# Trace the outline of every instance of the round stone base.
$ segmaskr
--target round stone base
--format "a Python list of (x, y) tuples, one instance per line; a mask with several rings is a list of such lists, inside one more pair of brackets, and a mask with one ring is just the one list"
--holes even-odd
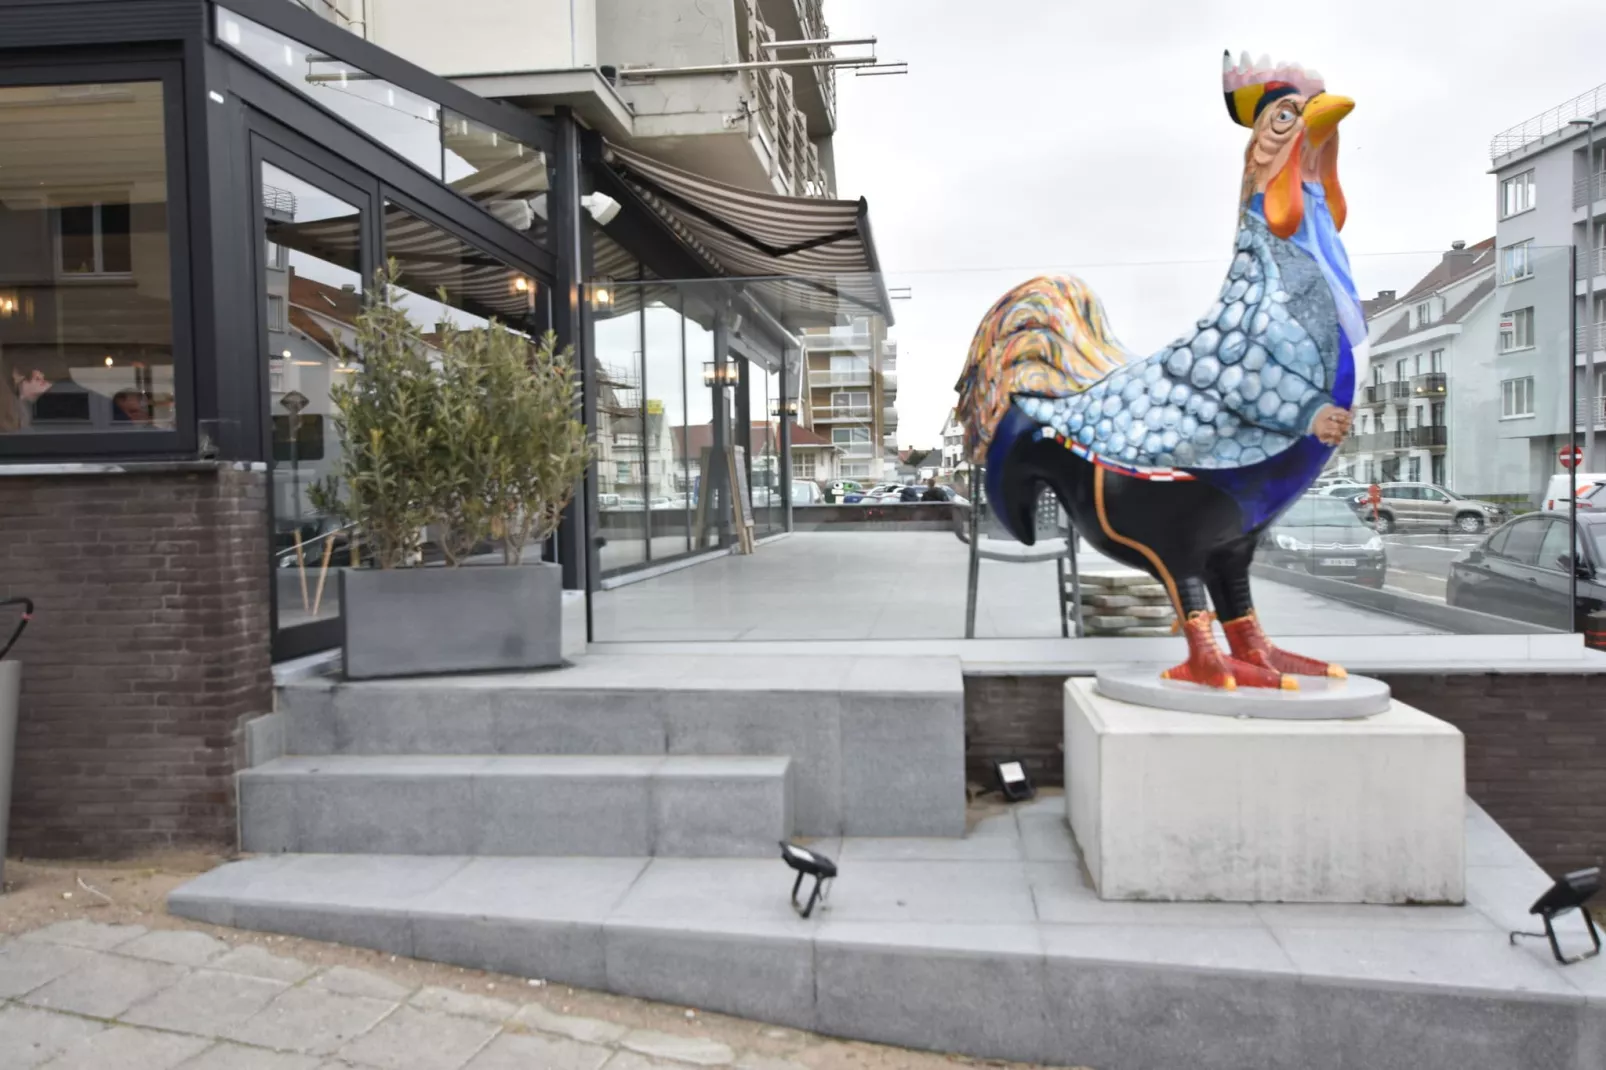
[(1352, 676), (1345, 679), (1298, 676), (1299, 690), (1280, 690), (1244, 687), (1229, 691), (1160, 678), (1163, 666), (1126, 666), (1098, 672), (1095, 690), (1108, 698), (1158, 709), (1233, 717), (1298, 720), (1357, 719), (1384, 712), (1390, 707), (1391, 693), (1387, 684), (1373, 678)]

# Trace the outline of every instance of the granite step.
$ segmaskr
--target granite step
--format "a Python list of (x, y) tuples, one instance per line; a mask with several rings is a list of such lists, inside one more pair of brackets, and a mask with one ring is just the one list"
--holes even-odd
[(239, 773), (240, 836), (243, 850), (256, 853), (299, 853), (530, 856), (544, 855), (728, 857), (769, 855), (793, 830), (790, 758), (782, 756), (378, 756), (324, 755), (283, 757)]

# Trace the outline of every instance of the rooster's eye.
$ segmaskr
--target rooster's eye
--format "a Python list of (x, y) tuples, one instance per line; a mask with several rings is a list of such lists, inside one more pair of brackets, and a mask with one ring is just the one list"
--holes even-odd
[(1294, 113), (1289, 109), (1285, 108), (1278, 112), (1276, 117), (1278, 122), (1283, 123), (1291, 122), (1295, 117)]

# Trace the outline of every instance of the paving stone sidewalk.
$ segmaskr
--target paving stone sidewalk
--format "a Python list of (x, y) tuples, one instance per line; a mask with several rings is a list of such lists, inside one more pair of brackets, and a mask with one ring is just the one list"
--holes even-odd
[(323, 967), (276, 955), (256, 945), (231, 946), (205, 933), (79, 920), (58, 923), (0, 943), (0, 1070), (564, 1070), (641, 1070), (645, 1068), (734, 1067), (738, 1070), (804, 1070), (801, 1064), (738, 1051), (713, 1038), (681, 1036), (559, 1013), (539, 1003), (523, 1003), (433, 986), (408, 987), (383, 976), (344, 966)]

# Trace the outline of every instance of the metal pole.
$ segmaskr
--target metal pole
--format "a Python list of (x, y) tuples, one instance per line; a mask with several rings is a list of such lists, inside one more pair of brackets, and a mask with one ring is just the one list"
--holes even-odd
[(789, 41), (778, 41), (761, 43), (759, 47), (761, 51), (771, 52), (785, 48), (827, 46), (841, 46), (874, 45), (878, 42), (875, 36), (860, 38), (836, 39), (813, 39)]
[[(595, 357), (587, 343), (583, 293), (584, 239), (580, 186), (582, 181), (578, 125), (568, 107), (559, 107), (554, 117), (555, 151), (550, 162), (549, 219), (549, 243), (555, 255), (553, 326), (559, 346), (572, 346), (582, 388), (579, 414), (589, 434), (595, 434), (597, 427)], [(596, 474), (593, 460), (565, 511), (558, 532), (559, 559), (563, 570), (563, 584), (566, 589), (587, 591), (589, 633), (590, 593), (596, 589), (594, 530)]]
[(1084, 637), (1085, 633), (1078, 558), (1078, 549), (1079, 535), (1073, 526), (1069, 528), (1067, 538), (1069, 550), (1069, 567), (1071, 575), (1071, 584), (1072, 610), (1075, 626), (1075, 634), (1078, 639)]
[(1587, 401), (1585, 425), (1584, 465), (1574, 465), (1574, 498), (1576, 494), (1576, 471), (1598, 471), (1595, 453), (1595, 426), (1600, 414), (1596, 385), (1595, 351), (1601, 332), (1596, 324), (1593, 280), (1596, 274), (1595, 255), (1595, 219), (1596, 185), (1593, 137), (1594, 123), (1592, 119), (1586, 133), (1586, 181), (1585, 260), (1586, 289), (1585, 320), (1586, 371), (1585, 394)]
[(879, 63), (875, 56), (865, 57), (835, 57), (737, 62), (733, 63), (665, 68), (643, 67), (624, 69), (619, 72), (619, 77), (628, 80), (639, 80), (663, 77), (734, 74), (743, 71), (793, 68), (791, 67), (841, 67), (870, 66)]
[(792, 475), (792, 418), (788, 411), (788, 358), (790, 350), (782, 347), (778, 394), (778, 405), (779, 487), (782, 509), (782, 529), (787, 532), (794, 531), (793, 503), (791, 491)]
[(979, 575), (979, 527), (980, 495), (979, 466), (972, 464), (970, 470), (969, 564), (968, 569), (965, 638), (970, 639), (975, 638), (975, 622), (977, 607)]

